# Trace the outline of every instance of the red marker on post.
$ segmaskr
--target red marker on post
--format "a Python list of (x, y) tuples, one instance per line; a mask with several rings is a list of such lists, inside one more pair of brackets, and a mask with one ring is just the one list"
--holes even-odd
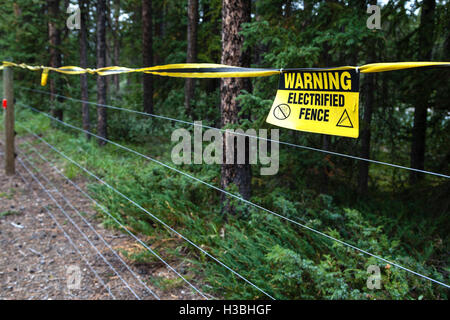
[(3, 109), (5, 109), (6, 111), (7, 107), (7, 99), (3, 99), (2, 103)]

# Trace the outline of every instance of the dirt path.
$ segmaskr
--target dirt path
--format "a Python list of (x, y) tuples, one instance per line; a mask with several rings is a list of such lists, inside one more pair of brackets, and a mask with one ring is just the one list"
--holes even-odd
[[(136, 299), (136, 295), (143, 299), (156, 299), (152, 292), (162, 299), (199, 299), (185, 283), (163, 291), (151, 284), (149, 280), (155, 278), (172, 279), (179, 278), (160, 262), (141, 264), (134, 264), (121, 253), (121, 249), (142, 249), (133, 238), (117, 231), (106, 229), (94, 218), (95, 212), (92, 207), (92, 202), (88, 199), (47, 164), (40, 162), (33, 162), (43, 176), (47, 177), (54, 187), (38, 175), (39, 179), (75, 223), (104, 257), (111, 266), (108, 265), (57, 206), (25, 169), (17, 162), (17, 169), (20, 174), (11, 177), (5, 176), (3, 168), (4, 158), (0, 153), (0, 299), (113, 299)], [(47, 207), (87, 261), (83, 260), (44, 207)], [(94, 233), (76, 212), (65, 201), (58, 192), (59, 191), (91, 224), (100, 236)], [(78, 177), (73, 181), (86, 191), (84, 179)], [(126, 265), (106, 246), (101, 237), (116, 251)], [(127, 269), (126, 264), (143, 281), (148, 289)], [(177, 269), (186, 269), (185, 266), (173, 266)], [(29, 163), (20, 158), (30, 168)], [(33, 154), (33, 158), (37, 158), (37, 154)], [(98, 274), (99, 280), (92, 269)]]

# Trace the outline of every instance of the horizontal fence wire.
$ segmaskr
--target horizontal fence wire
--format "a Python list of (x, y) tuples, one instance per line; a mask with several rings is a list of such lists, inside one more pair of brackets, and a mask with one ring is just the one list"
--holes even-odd
[[(109, 288), (104, 282), (92, 266), (87, 260), (81, 253), (71, 238), (65, 231), (58, 222), (55, 218), (50, 212), (47, 207), (44, 207), (47, 212), (49, 215), (57, 225), (60, 230), (61, 231), (62, 231), (65, 237), (69, 242), (73, 248), (74, 248), (85, 263), (100, 283), (108, 292), (108, 294), (112, 297), (110, 298), (116, 299), (116, 298)], [(25, 178), (20, 171), (17, 171), (17, 172), (23, 181), (26, 185), (29, 185), (28, 181)], [(21, 160), (19, 156), (17, 159), (24, 169), (23, 163), (19, 160)], [(0, 155), (4, 155), (4, 153), (0, 151)], [(34, 192), (31, 188), (30, 191)]]
[(53, 150), (59, 154), (96, 179), (110, 189), (131, 203), (138, 208), (146, 213), (155, 220), (160, 223), (169, 230), (174, 233), (181, 238), (203, 253), (223, 267), (252, 286), (259, 291), (264, 294), (271, 299), (276, 300), (272, 296), (243, 276), (219, 260), (211, 254), (174, 229), (167, 224), (162, 220), (131, 199), (91, 172), (69, 157), (47, 142), (47, 141), (40, 137), (29, 129), (22, 125), (19, 125), (24, 129), (44, 143)]
[[(195, 291), (200, 294), (203, 298), (207, 299), (209, 298), (184, 277), (175, 269), (168, 263), (163, 259), (152, 249), (147, 245), (140, 239), (138, 238), (114, 217), (113, 215), (109, 214), (110, 217), (114, 219), (116, 223), (117, 223), (126, 231), (131, 235), (142, 245), (150, 252), (161, 261), (171, 270), (184, 281)], [(79, 166), (82, 170), (84, 168), (80, 166)], [(104, 206), (100, 206), (101, 209)], [(58, 152), (55, 148), (54, 150)], [(105, 184), (107, 183), (103, 182), (101, 182)], [(61, 155), (66, 156), (62, 154), (61, 152)], [(22, 127), (26, 129), (26, 128), (22, 126)], [(101, 178), (96, 177), (99, 179)], [(76, 164), (75, 161), (74, 164)]]
[[(89, 238), (74, 221), (70, 217), (64, 209), (53, 196), (49, 190), (45, 187), (37, 177), (24, 163), (21, 159), (17, 159), (22, 165), (25, 169), (48, 196), (55, 204), (64, 215), (71, 223), (89, 244), (96, 252), (100, 257), (109, 267), (124, 284), (131, 293), (139, 300), (141, 300), (140, 296), (132, 289), (128, 283), (120, 274), (111, 264), (92, 242)], [(32, 165), (28, 162), (30, 166)]]
[[(445, 287), (450, 288), (450, 286), (442, 282), (429, 277), (402, 266), (394, 262), (381, 257), (381, 256), (374, 254), (331, 236), (292, 219), (277, 213), (227, 191), (202, 180), (182, 171), (172, 167), (158, 160), (152, 158), (127, 147), (121, 145), (115, 142), (97, 135), (81, 128), (71, 125), (33, 107), (20, 103), (18, 104), (35, 111), (63, 125), (85, 133), (109, 143), (129, 152), (133, 153), (153, 162), (157, 163), (167, 168), (183, 175), (191, 179), (201, 183), (226, 195), (234, 198), (254, 207), (255, 207), (289, 222), (334, 241), (344, 246), (348, 247), (384, 262), (385, 262), (405, 271)], [(154, 217), (164, 225), (173, 230), (158, 218), (130, 199), (129, 200), (151, 216)], [(46, 141), (28, 129), (26, 130), (42, 141)], [(192, 244), (192, 242), (180, 234), (186, 241)], [(199, 248), (200, 250), (204, 251), (203, 249)]]
[[(200, 291), (187, 280), (182, 276), (169, 264), (158, 255), (152, 249), (133, 233), (127, 228), (115, 217), (102, 205), (83, 190), (74, 182), (69, 178), (62, 173), (56, 166), (52, 166), (55, 171), (59, 174), (67, 181), (71, 184), (81, 193), (87, 198), (89, 199), (97, 206), (106, 214), (112, 219), (125, 231), (131, 236), (140, 244), (161, 261), (172, 271), (184, 281), (188, 284), (203, 297), (207, 299), (206, 295)], [(33, 150), (37, 154), (45, 161), (50, 161), (46, 157), (41, 154), (36, 148), (32, 147), (30, 143), (26, 142)], [(80, 165), (79, 167), (82, 168), (89, 173), (89, 171)]]
[[(81, 213), (64, 195), (44, 174), (35, 167), (29, 157), (25, 156), (25, 153), (18, 148), (17, 149), (19, 152), (35, 171), (39, 172), (39, 174), (51, 188), (56, 191), (65, 202), (83, 221), (95, 234), (113, 254), (125, 267), (136, 280), (155, 298), (159, 300), (160, 299), (140, 278), (130, 267), (110, 245), (104, 238), (102, 235), (97, 232), (97, 231), (87, 219), (83, 217)], [(49, 164), (51, 162), (46, 162)]]
[(409, 167), (371, 159), (346, 154), (323, 149), (317, 148), (281, 141), (256, 136), (240, 132), (230, 131), (223, 129), (197, 123), (155, 114), (143, 112), (135, 110), (118, 107), (105, 104), (101, 104), (85, 100), (82, 100), (53, 93), (52, 93), (37, 89), (33, 89), (19, 86), (20, 89), (22, 89), (34, 92), (41, 93), (77, 102), (90, 104), (111, 109), (123, 111), (137, 114), (184, 124), (192, 126), (197, 126), (202, 128), (215, 130), (233, 135), (245, 136), (246, 137), (284, 145), (295, 148), (318, 152), (351, 159), (361, 161), (367, 162), (379, 165), (389, 166), (394, 168), (407, 170), (435, 176), (450, 179), (450, 175)]
[[(85, 258), (76, 245), (69, 235), (66, 232), (59, 223), (55, 217), (49, 210), (45, 205), (44, 208), (45, 209), (47, 213), (56, 224), (57, 226), (64, 235), (71, 245), (77, 252), (82, 259), (100, 283), (107, 291), (111, 298), (115, 300), (116, 298), (109, 287), (102, 279), (86, 258)], [(19, 172), (21, 171), (17, 171), (17, 172), (22, 179), (27, 185), (29, 184), (26, 180), (24, 176)], [(21, 164), (24, 169), (25, 169), (25, 167), (20, 157), (17, 157), (18, 162)]]
[(44, 207), (47, 213), (55, 223), (60, 230), (62, 231), (64, 235), (73, 247), (95, 275), (99, 281), (107, 290), (109, 295), (115, 300), (116, 298), (112, 293), (109, 287), (104, 282), (95, 270), (83, 256), (70, 237), (62, 227), (55, 217), (50, 211), (47, 207)]

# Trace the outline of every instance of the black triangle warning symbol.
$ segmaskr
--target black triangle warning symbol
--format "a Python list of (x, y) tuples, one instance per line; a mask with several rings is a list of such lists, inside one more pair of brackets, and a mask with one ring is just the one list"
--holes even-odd
[(348, 114), (346, 110), (345, 109), (339, 120), (336, 126), (341, 127), (353, 128), (353, 125)]

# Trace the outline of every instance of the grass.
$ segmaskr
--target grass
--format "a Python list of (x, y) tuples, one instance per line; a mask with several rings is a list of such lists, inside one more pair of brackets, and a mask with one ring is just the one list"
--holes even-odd
[(0, 194), (0, 198), (12, 199), (14, 196), (16, 192), (17, 191), (13, 188), (10, 188), (9, 192), (1, 192)]
[(6, 211), (0, 212), (0, 218), (3, 217), (9, 216), (12, 215), (19, 215), (20, 213), (20, 212), (12, 210), (8, 210)]
[[(264, 212), (250, 208), (238, 202), (234, 202), (238, 215), (225, 218), (221, 213), (220, 195), (201, 184), (111, 145), (99, 148), (94, 139), (87, 141), (81, 134), (58, 127), (54, 129), (45, 117), (27, 111), (17, 114), (17, 121), (27, 126), (61, 151), (115, 187), (169, 225), (209, 252), (221, 261), (279, 299), (419, 299), (446, 299), (446, 290), (395, 268), (389, 268), (375, 259), (366, 257), (312, 233), (296, 227)], [(448, 234), (438, 226), (447, 225), (445, 212), (429, 218), (421, 213), (426, 203), (424, 189), (417, 194), (402, 194), (388, 188), (388, 179), (381, 179), (380, 189), (370, 198), (359, 201), (346, 201), (349, 195), (339, 196), (339, 192), (348, 193), (349, 187), (334, 190), (334, 198), (341, 198), (338, 205), (331, 195), (320, 194), (308, 186), (307, 179), (298, 182), (304, 186), (298, 190), (290, 190), (279, 184), (270, 185), (258, 176), (252, 201), (283, 215), (369, 251), (394, 260), (405, 266), (448, 283), (448, 270), (441, 267), (448, 265)], [(231, 299), (252, 299), (265, 298), (262, 294), (188, 244), (178, 239), (153, 218), (51, 151), (45, 151), (47, 157), (54, 159), (71, 179), (83, 175), (89, 182), (87, 191), (116, 218), (136, 234), (144, 238), (148, 245), (158, 249), (158, 254), (173, 265), (190, 265), (188, 276), (207, 293)], [(164, 132), (142, 142), (114, 141), (170, 164), (170, 146)], [(193, 166), (176, 167), (201, 179), (217, 185), (220, 168), (216, 166)], [(373, 292), (366, 288), (367, 267), (372, 264), (379, 265), (382, 271), (383, 289)], [(155, 264), (158, 260), (146, 251), (125, 248), (120, 252), (135, 263)], [(176, 288), (182, 285), (181, 279), (154, 278), (154, 283), (162, 288)], [(98, 209), (99, 215), (106, 227), (118, 227), (112, 219)], [(374, 167), (371, 177), (386, 176), (386, 170)], [(17, 129), (19, 135), (28, 135), (19, 125)], [(427, 193), (437, 193), (427, 187)]]

